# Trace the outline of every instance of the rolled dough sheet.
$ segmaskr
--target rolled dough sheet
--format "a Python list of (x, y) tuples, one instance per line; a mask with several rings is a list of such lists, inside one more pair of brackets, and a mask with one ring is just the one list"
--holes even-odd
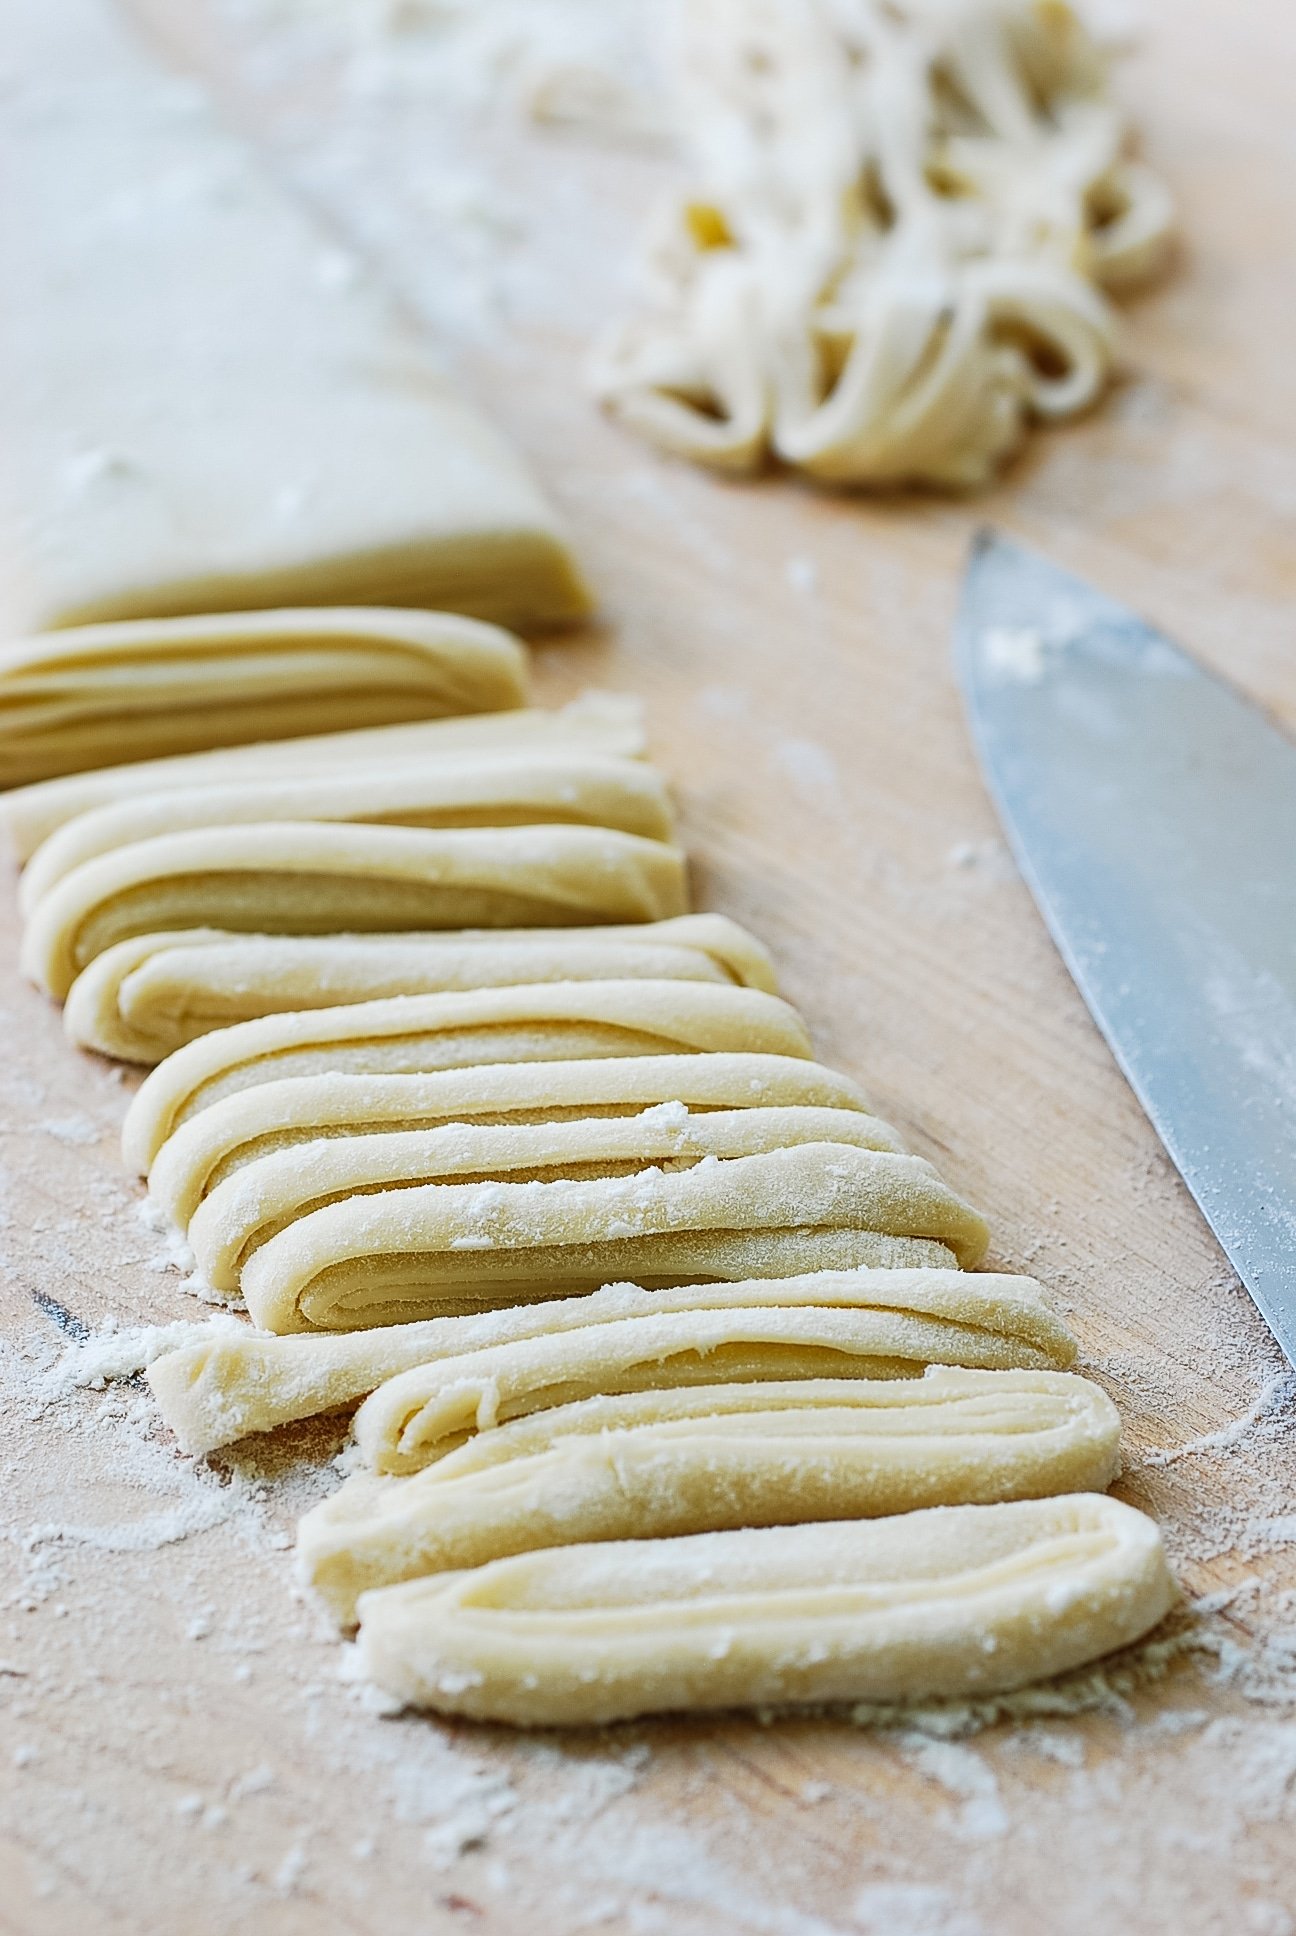
[(7, 21), (5, 94), (0, 122), (0, 245), (8, 270), (0, 323), (3, 461), (0, 465), (0, 625), (11, 634), (88, 621), (306, 603), (376, 603), (432, 606), (527, 626), (566, 621), (586, 610), (588, 597), (551, 508), (507, 446), (450, 388), (425, 344), (380, 291), (259, 169), (245, 146), (222, 129), (195, 84), (160, 70), (105, 0), (42, 0)]

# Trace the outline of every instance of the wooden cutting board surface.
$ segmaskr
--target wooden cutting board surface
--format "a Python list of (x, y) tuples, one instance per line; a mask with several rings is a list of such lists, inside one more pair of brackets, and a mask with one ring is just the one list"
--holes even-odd
[[(622, 302), (630, 234), (671, 164), (652, 145), (529, 125), (506, 86), (461, 138), (440, 94), (399, 78), (424, 41), (305, 31), (309, 9), (151, 3), (150, 23), (440, 326), (464, 381), (521, 444), (564, 505), (604, 604), (600, 627), (538, 654), (546, 699), (596, 683), (643, 694), (654, 753), (678, 783), (700, 902), (750, 923), (770, 944), (819, 1045), (994, 1222), (996, 1262), (1041, 1276), (1127, 1420), (1125, 1495), (1160, 1518), (1194, 1610), (1162, 1645), (981, 1732), (818, 1719), (650, 1724), (570, 1742), (381, 1716), (338, 1672), (345, 1655), (291, 1584), (290, 1532), (341, 1435), (305, 1431), (196, 1468), (173, 1453), (139, 1384), (42, 1405), (41, 1369), (60, 1348), (49, 1299), (86, 1326), (195, 1318), (115, 1152), (129, 1081), (65, 1046), (58, 1018), (16, 975), (13, 893), (3, 888), (0, 1257), (6, 1326), (0, 1614), (0, 1931), (35, 1933), (469, 1931), (528, 1936), (590, 1928), (652, 1936), (1017, 1936), (1094, 1931), (1287, 1936), (1296, 1929), (1296, 1469), (1290, 1419), (1294, 1383), (1104, 1050), (1009, 861), (974, 767), (948, 670), (959, 563), (975, 521), (989, 516), (1139, 607), (1296, 728), (1296, 370), (1289, 9), (1279, 0), (1156, 0), (1122, 84), (1181, 203), (1187, 242), (1172, 279), (1129, 311), (1123, 381), (1090, 421), (1038, 438), (999, 490), (976, 503), (835, 500), (778, 480), (730, 486), (659, 459), (600, 420), (581, 388), (589, 332)], [(450, 216), (438, 154), (475, 169)]]

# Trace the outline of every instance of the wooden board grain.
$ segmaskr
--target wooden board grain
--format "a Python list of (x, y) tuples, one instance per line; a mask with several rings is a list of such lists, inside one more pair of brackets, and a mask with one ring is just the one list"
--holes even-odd
[(778, 480), (731, 487), (659, 459), (598, 419), (581, 387), (590, 328), (619, 303), (630, 232), (669, 163), (652, 149), (529, 127), (508, 94), (471, 122), (473, 163), (516, 224), (455, 329), (439, 299), (442, 277), (471, 277), (426, 192), (445, 128), (366, 46), (296, 38), (300, 14), (150, 2), (149, 26), (218, 87), (232, 113), (365, 244), (414, 305), (435, 313), (465, 383), (519, 441), (564, 505), (604, 602), (600, 627), (537, 655), (547, 698), (597, 682), (644, 695), (654, 752), (679, 785), (700, 902), (747, 920), (770, 944), (819, 1045), (994, 1221), (996, 1260), (1043, 1277), (1127, 1419), (1126, 1496), (1159, 1516), (1197, 1613), (1173, 1659), (1146, 1658), (1069, 1700), (1088, 1711), (1016, 1721), (959, 1740), (827, 1719), (653, 1724), (568, 1743), (375, 1715), (338, 1673), (342, 1651), (292, 1589), (287, 1540), (339, 1435), (308, 1431), (196, 1469), (177, 1459), (135, 1386), (40, 1405), (39, 1362), (56, 1348), (52, 1302), (86, 1325), (199, 1316), (144, 1225), (114, 1146), (127, 1086), (117, 1071), (66, 1048), (56, 1016), (16, 976), (13, 894), (0, 901), (0, 1146), (6, 1402), (0, 1420), (8, 1537), (0, 1547), (0, 1930), (10, 1933), (481, 1931), (531, 1936), (593, 1928), (655, 1936), (1025, 1936), (1092, 1931), (1287, 1936), (1296, 1928), (1296, 1649), (1291, 1379), (1100, 1043), (1008, 860), (974, 767), (948, 673), (948, 637), (960, 560), (975, 520), (989, 516), (1134, 603), (1295, 727), (1296, 385), (1288, 337), (1296, 308), (1287, 8), (1278, 0), (1156, 0), (1123, 85), (1181, 202), (1186, 242), (1174, 278), (1129, 311), (1123, 380), (1102, 412), (1036, 441), (997, 491), (973, 504), (832, 499)]

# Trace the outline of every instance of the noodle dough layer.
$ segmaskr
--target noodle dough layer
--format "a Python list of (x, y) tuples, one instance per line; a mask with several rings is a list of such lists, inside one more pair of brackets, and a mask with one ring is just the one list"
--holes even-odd
[(299, 1522), (299, 1571), (343, 1624), (352, 1621), (358, 1593), (430, 1573), (459, 1570), (538, 1548), (899, 1513), (931, 1505), (981, 1503), (1106, 1487), (1117, 1469), (1120, 1418), (1100, 1388), (1068, 1373), (936, 1369), (916, 1381), (814, 1380), (651, 1390), (581, 1401), (481, 1432), (408, 1478), (355, 1474)]
[(758, 990), (685, 982), (614, 980), (514, 986), (468, 993), (416, 996), (266, 1017), (212, 1033), (177, 1051), (150, 1074), (131, 1103), (122, 1132), (126, 1163), (147, 1175), (165, 1139), (182, 1123), (225, 1096), (289, 1076), (423, 1074), (490, 1063), (565, 1062), (587, 1058), (667, 1055), (720, 1050), (810, 1059), (810, 1041), (804, 1025), (788, 1003)]
[(1128, 1506), (1093, 1493), (1041, 1500), (918, 1511), (887, 1519), (735, 1531), (539, 1551), (452, 1576), (434, 1576), (364, 1594), (359, 1604), (361, 1661), (370, 1678), (398, 1700), (451, 1714), (524, 1726), (601, 1724), (657, 1712), (841, 1701), (880, 1704), (993, 1695), (1087, 1664), (1142, 1637), (1169, 1611), (1177, 1595), (1155, 1523)]
[(104, 951), (81, 973), (68, 995), (63, 1018), (69, 1037), (80, 1045), (130, 1061), (153, 1064), (209, 1031), (266, 1015), (419, 994), (468, 992), (474, 989), (554, 981), (615, 979), (696, 980), (776, 991), (773, 969), (765, 950), (744, 930), (721, 915), (701, 914), (648, 923), (592, 928), (314, 936), (241, 935), (204, 928), (138, 937)]
[(761, 1341), (776, 1348), (771, 1367), (813, 1336), (816, 1373), (827, 1353), (833, 1374), (896, 1375), (932, 1364), (1065, 1370), (1075, 1359), (1075, 1342), (1031, 1278), (944, 1270), (849, 1271), (645, 1291), (630, 1284), (610, 1285), (585, 1296), (342, 1334), (271, 1336), (225, 1318), (213, 1321), (209, 1338), (154, 1359), (145, 1375), (183, 1451), (200, 1454), (251, 1433), (346, 1407), (383, 1385), (362, 1430), (374, 1445), (389, 1443), (402, 1458), (423, 1439), (425, 1404), (437, 1408), (446, 1387), (462, 1388), (475, 1407), (493, 1389), (499, 1415), (559, 1391), (586, 1396), (659, 1353), (660, 1381), (669, 1383), (680, 1355), (669, 1328), (682, 1321), (708, 1353), (742, 1337), (752, 1347), (747, 1376), (759, 1375)]

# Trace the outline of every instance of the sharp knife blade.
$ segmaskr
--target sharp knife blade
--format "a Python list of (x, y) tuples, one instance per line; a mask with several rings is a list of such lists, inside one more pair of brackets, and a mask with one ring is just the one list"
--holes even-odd
[(957, 663), (980, 760), (1018, 864), (1097, 1023), (1181, 1174), (1289, 1360), (1296, 1365), (1296, 749), (1261, 712), (1135, 615), (1047, 561), (994, 534), (979, 536), (968, 567), (956, 632)]

